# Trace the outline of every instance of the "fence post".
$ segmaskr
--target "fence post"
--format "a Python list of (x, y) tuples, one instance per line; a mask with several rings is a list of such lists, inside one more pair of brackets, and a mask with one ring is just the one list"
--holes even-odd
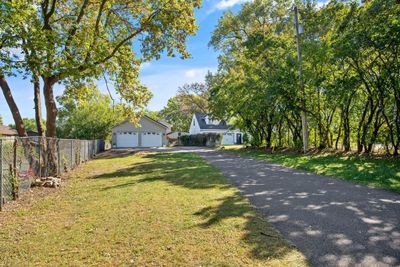
[(12, 174), (12, 194), (13, 200), (17, 200), (19, 196), (19, 189), (17, 173), (17, 151), (18, 141), (17, 137), (14, 141), (13, 146), (13, 161), (11, 165), (10, 163), (10, 171)]
[(57, 148), (57, 162), (58, 160), (57, 165), (58, 165), (57, 172), (58, 176), (62, 175), (61, 174), (61, 165), (60, 150), (60, 143), (59, 145), (60, 140), (58, 139), (54, 139), (56, 140)]
[(41, 162), (42, 150), (42, 138), (40, 135), (38, 139), (39, 140), (38, 144), (39, 148), (38, 147), (39, 161), (39, 178), (43, 177), (42, 176)]
[(0, 139), (0, 211), (2, 211), (4, 201), (3, 200), (4, 196), (3, 198), (3, 141), (4, 140)]
[(70, 140), (70, 168), (73, 169), (73, 140)]

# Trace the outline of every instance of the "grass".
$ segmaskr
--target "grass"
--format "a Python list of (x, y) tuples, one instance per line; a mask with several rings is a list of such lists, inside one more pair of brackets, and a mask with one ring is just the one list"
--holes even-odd
[(296, 153), (284, 153), (280, 152), (272, 153), (268, 153), (262, 150), (250, 149), (246, 149), (241, 146), (226, 146), (224, 149), (259, 159), (267, 160), (281, 164), (285, 166), (304, 170), (324, 175), (333, 176), (346, 180), (353, 181), (359, 183), (365, 184), (371, 187), (384, 189), (400, 193), (400, 163), (399, 159), (381, 158), (371, 158), (352, 155), (318, 154), (307, 155)]
[(94, 160), (72, 172), (66, 186), (38, 199), (33, 203), (0, 214), (0, 265), (9, 266), (94, 266), (287, 266), (307, 266), (306, 260), (300, 252), (288, 244), (255, 210), (221, 174), (197, 155), (186, 153), (140, 153), (133, 155), (121, 155), (105, 154), (100, 159)]

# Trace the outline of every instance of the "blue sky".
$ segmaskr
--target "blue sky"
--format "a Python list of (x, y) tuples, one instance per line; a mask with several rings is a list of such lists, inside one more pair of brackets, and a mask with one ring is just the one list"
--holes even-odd
[[(240, 4), (249, 0), (203, 0), (202, 8), (196, 11), (196, 17), (199, 28), (196, 36), (190, 37), (187, 43), (188, 49), (193, 58), (183, 60), (176, 58), (163, 57), (159, 60), (143, 64), (140, 77), (141, 82), (149, 88), (153, 92), (153, 97), (148, 106), (148, 110), (160, 110), (165, 106), (169, 98), (175, 95), (178, 87), (186, 83), (197, 82), (202, 82), (206, 73), (217, 69), (217, 54), (213, 49), (208, 47), (211, 34), (224, 11), (229, 10), (237, 11), (240, 7)], [(33, 87), (29, 80), (24, 80), (20, 77), (9, 77), (8, 81), (13, 91), (13, 94), (21, 113), (22, 117), (34, 118)], [(4, 124), (8, 124), (13, 123), (12, 116), (2, 94), (0, 94), (0, 114), (3, 118)], [(63, 88), (60, 84), (55, 87), (55, 95), (62, 95)], [(106, 92), (105, 83), (100, 81), (97, 86), (104, 92)]]

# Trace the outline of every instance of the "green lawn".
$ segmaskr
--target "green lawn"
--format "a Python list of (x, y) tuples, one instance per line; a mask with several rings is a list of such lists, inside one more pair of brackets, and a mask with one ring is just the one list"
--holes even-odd
[(110, 154), (103, 154), (102, 158), (92, 161), (72, 172), (66, 186), (28, 204), (0, 214), (0, 265), (11, 266), (85, 266), (89, 265), (112, 266), (301, 266), (307, 265), (303, 255), (285, 242), (277, 232), (257, 214), (251, 205), (239, 194), (238, 190), (229, 185), (224, 177), (215, 169), (198, 156), (193, 154), (141, 153), (135, 155), (125, 154)]
[(373, 187), (385, 189), (400, 193), (400, 159), (378, 158), (370, 158), (351, 155), (351, 156), (328, 154), (319, 154), (307, 155), (295, 153), (268, 153), (262, 150), (250, 149), (246, 149), (241, 146), (227, 146), (223, 148), (228, 151), (233, 151), (242, 155), (272, 161), (290, 167), (305, 170), (324, 175), (333, 176), (344, 179), (365, 184)]

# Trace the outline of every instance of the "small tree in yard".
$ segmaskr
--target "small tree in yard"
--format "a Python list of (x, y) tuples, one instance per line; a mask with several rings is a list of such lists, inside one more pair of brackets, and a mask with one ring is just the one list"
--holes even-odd
[[(61, 106), (58, 118), (57, 127), (58, 136), (62, 138), (83, 139), (100, 139), (107, 140), (111, 139), (111, 128), (117, 123), (124, 120), (123, 111), (123, 107), (119, 104), (113, 106), (109, 96), (101, 93), (92, 81), (91, 83), (69, 86), (65, 89), (62, 96), (56, 97)], [(81, 92), (77, 95), (76, 91)]]

